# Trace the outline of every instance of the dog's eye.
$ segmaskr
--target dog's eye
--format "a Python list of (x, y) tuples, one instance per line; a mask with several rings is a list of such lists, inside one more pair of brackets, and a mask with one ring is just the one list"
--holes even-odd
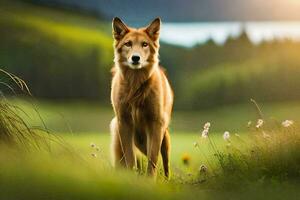
[(132, 45), (131, 41), (129, 41), (124, 44), (126, 47), (131, 47)]
[(148, 43), (147, 42), (143, 42), (142, 45), (142, 47), (147, 47), (148, 45)]

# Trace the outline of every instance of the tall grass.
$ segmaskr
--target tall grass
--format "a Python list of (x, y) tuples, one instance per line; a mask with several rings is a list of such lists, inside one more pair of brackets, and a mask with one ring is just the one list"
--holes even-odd
[[(208, 123), (205, 125), (199, 142), (195, 143), (195, 147), (199, 150), (200, 154), (203, 158), (203, 164), (199, 168), (198, 178), (196, 179), (197, 183), (201, 183), (205, 182), (209, 185), (214, 187), (229, 188), (233, 189), (253, 186), (259, 184), (263, 185), (268, 184), (281, 184), (286, 182), (299, 184), (300, 172), (300, 135), (297, 123), (291, 120), (286, 120), (282, 122), (272, 119), (264, 118), (266, 119), (258, 119), (254, 122), (248, 122), (249, 133), (245, 134), (231, 133), (224, 131), (223, 137), (224, 141), (222, 145), (216, 145), (209, 133), (209, 127)], [(258, 116), (264, 116), (255, 101), (258, 112)], [(205, 153), (204, 148), (211, 151)], [(205, 159), (207, 158), (215, 158), (213, 159)]]
[[(16, 113), (21, 110), (8, 102), (3, 93), (3, 89), (1, 89), (0, 92), (1, 95), (0, 100), (0, 142), (9, 143), (23, 143), (21, 144), (32, 143), (27, 141), (36, 141), (31, 139), (35, 138), (37, 136), (33, 130), (29, 128), (25, 121)], [(27, 86), (23, 80), (3, 70), (0, 70), (0, 73), (4, 74), (4, 75), (9, 77), (18, 88), (23, 92), (30, 94), (30, 92)], [(8, 88), (11, 92), (15, 93), (15, 88), (8, 83), (1, 81), (1, 85), (5, 87), (3, 88)]]
[[(4, 70), (0, 69), (0, 86), (1, 84), (0, 91), (0, 144), (3, 145), (12, 146), (15, 148), (19, 147), (23, 150), (43, 149), (50, 150), (50, 141), (54, 141), (57, 143), (62, 143), (60, 139), (50, 134), (45, 125), (37, 110), (35, 110), (40, 119), (42, 125), (39, 127), (33, 127), (28, 124), (24, 118), (24, 116), (29, 117), (25, 111), (21, 108), (15, 104), (11, 103), (10, 99), (14, 96), (31, 96), (30, 90), (24, 81), (15, 75)], [(6, 92), (9, 96), (9, 99), (5, 96)]]

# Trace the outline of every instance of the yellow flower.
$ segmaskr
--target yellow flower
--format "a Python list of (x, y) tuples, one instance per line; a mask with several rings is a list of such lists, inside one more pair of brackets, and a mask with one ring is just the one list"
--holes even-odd
[(183, 164), (188, 165), (189, 165), (191, 158), (186, 152), (184, 155), (183, 153), (182, 159), (181, 157)]

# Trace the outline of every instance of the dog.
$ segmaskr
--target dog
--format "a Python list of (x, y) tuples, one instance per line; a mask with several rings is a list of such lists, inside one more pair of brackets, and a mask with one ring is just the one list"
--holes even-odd
[(114, 66), (112, 70), (111, 102), (114, 110), (115, 116), (111, 123), (112, 145), (113, 162), (115, 166), (122, 166), (130, 169), (135, 168), (137, 164), (136, 151), (137, 149), (148, 157), (147, 174), (155, 177), (159, 155), (161, 152), (165, 177), (169, 177), (170, 138), (168, 129), (171, 117), (173, 102), (173, 92), (163, 69), (159, 64), (159, 37), (161, 22), (160, 18), (156, 18), (146, 27), (136, 29), (129, 27), (118, 18), (114, 18), (112, 24), (114, 43)]

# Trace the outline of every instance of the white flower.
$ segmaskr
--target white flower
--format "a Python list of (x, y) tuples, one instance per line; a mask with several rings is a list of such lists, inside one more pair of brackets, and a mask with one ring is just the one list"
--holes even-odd
[(208, 129), (204, 129), (202, 132), (202, 136), (201, 134), (202, 138), (207, 138), (208, 136), (208, 131), (209, 133)]
[(93, 148), (95, 148), (97, 146), (93, 143), (92, 143), (89, 145)]
[(205, 123), (203, 128), (206, 130), (208, 130), (209, 129), (211, 125), (210, 122), (207, 122)]
[(294, 124), (294, 121), (290, 120), (286, 120), (282, 122), (282, 126), (284, 127), (288, 127)]
[(97, 157), (97, 154), (95, 153), (91, 153), (91, 156), (95, 158)]
[(206, 122), (203, 127), (204, 131), (203, 129), (201, 136), (203, 137), (201, 138), (207, 138), (208, 137), (209, 129), (211, 125), (210, 122)]
[(263, 137), (266, 138), (270, 138), (270, 135), (266, 133), (263, 131), (262, 134), (263, 132)]
[(199, 168), (199, 172), (202, 173), (206, 173), (207, 171), (207, 167), (206, 166), (202, 164)]
[(250, 127), (252, 123), (252, 121), (248, 121), (247, 126), (248, 127)]
[(264, 122), (262, 119), (258, 119), (256, 126), (256, 128), (258, 128), (262, 127), (262, 126)]
[(223, 139), (225, 140), (229, 140), (230, 136), (230, 133), (227, 131), (225, 131), (223, 135)]

